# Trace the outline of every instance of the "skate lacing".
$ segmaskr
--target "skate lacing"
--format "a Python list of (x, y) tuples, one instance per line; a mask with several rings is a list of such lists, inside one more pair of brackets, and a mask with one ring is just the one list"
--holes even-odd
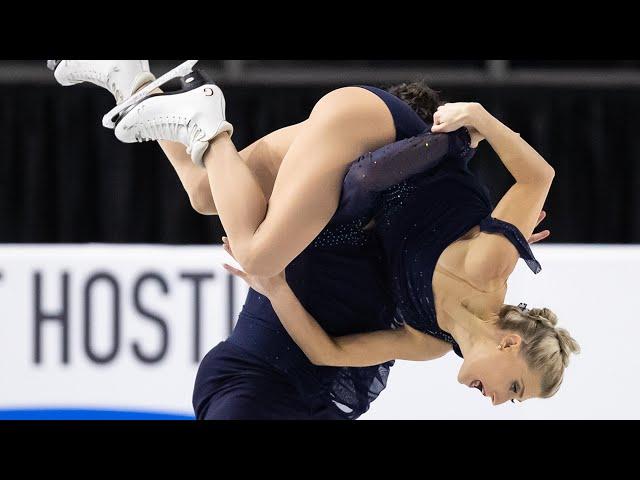
[(133, 126), (137, 130), (135, 134), (135, 138), (137, 142), (164, 140), (180, 142), (187, 146), (187, 153), (191, 153), (191, 147), (195, 142), (200, 141), (204, 138), (204, 132), (198, 125), (189, 118), (178, 116), (166, 117), (155, 118)]
[(124, 95), (117, 87), (115, 80), (111, 76), (113, 69), (107, 74), (93, 70), (80, 70), (69, 75), (69, 80), (79, 82), (89, 81), (109, 90), (114, 96), (118, 104), (124, 100)]

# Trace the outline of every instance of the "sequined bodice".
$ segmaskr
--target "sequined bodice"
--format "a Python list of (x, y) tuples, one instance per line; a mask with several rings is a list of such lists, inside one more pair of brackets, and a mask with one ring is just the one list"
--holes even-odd
[(404, 185), (389, 190), (385, 195), (383, 202), (384, 207), (378, 216), (376, 229), (380, 237), (389, 265), (394, 299), (396, 303), (395, 319), (398, 324), (405, 324), (452, 344), (456, 353), (462, 356), (458, 346), (453, 337), (438, 326), (433, 289), (433, 276), (438, 260), (446, 248), (474, 227), (479, 225), (480, 231), (503, 234), (513, 243), (534, 273), (539, 273), (540, 267), (522, 234), (513, 224), (491, 217), (493, 208), (487, 192), (470, 171), (456, 168), (443, 168), (438, 171), (416, 176)]
[[(492, 210), (487, 191), (466, 168), (474, 150), (469, 147), (469, 136), (465, 129), (447, 134), (431, 134), (430, 129), (409, 106), (393, 95), (372, 87), (364, 87), (378, 95), (388, 106), (394, 119), (398, 141), (362, 156), (351, 165), (344, 181), (339, 206), (333, 218), (318, 236), (286, 269), (287, 281), (302, 304), (330, 336), (338, 336), (392, 328), (404, 323), (456, 345), (453, 338), (438, 327), (433, 303), (432, 278), (437, 260), (446, 247), (488, 216)], [(368, 367), (323, 367), (312, 365), (285, 331), (267, 298), (250, 289), (236, 327), (229, 340), (263, 361), (265, 365), (284, 373), (303, 396), (325, 396), (348, 418), (356, 418), (368, 409), (370, 404), (385, 387), (392, 361)], [(506, 226), (487, 220), (483, 227), (507, 230)], [(364, 228), (372, 218), (376, 221), (373, 229)]]

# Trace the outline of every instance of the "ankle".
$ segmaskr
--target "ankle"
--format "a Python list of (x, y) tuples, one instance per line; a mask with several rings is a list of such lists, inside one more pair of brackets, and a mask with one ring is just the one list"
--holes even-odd
[(131, 95), (133, 95), (146, 86), (150, 83), (156, 80), (155, 76), (150, 72), (142, 72), (136, 76), (131, 87)]
[[(153, 82), (150, 80), (142, 84), (132, 92), (132, 96), (134, 95), (151, 83)], [(149, 93), (162, 93), (162, 91), (159, 87)]]
[(231, 138), (228, 131), (222, 131), (213, 138), (210, 141), (211, 146), (218, 145), (228, 144), (231, 143)]

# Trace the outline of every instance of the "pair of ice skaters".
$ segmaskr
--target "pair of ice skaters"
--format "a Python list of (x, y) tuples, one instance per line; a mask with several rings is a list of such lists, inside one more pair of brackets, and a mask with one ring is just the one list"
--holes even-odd
[[(553, 395), (558, 389), (571, 354), (580, 349), (550, 310), (504, 304), (508, 278), (521, 256), (536, 274), (541, 268), (527, 244), (544, 239), (550, 232), (532, 233), (545, 216), (542, 210), (555, 170), (527, 143), (476, 103), (441, 103), (434, 91), (421, 84), (403, 84), (386, 91), (367, 86), (342, 87), (319, 99), (306, 121), (277, 130), (238, 152), (230, 139), (234, 129), (226, 119), (224, 93), (189, 61), (155, 80), (146, 61), (101, 60), (49, 61), (58, 82), (66, 86), (88, 81), (110, 90), (118, 105), (102, 119), (122, 142), (158, 141), (177, 173), (197, 212), (219, 215), (228, 236), (223, 245), (245, 270), (225, 267), (252, 286), (232, 336), (208, 352), (198, 371), (193, 398), (196, 417), (216, 419), (329, 419), (358, 418), (385, 386), (393, 359), (432, 360), (453, 351), (464, 359), (457, 381), (482, 392), (493, 404)], [(467, 168), (479, 142), (486, 138), (517, 182), (494, 207), (485, 189)], [(159, 90), (168, 80), (181, 76), (181, 90), (167, 94)]]

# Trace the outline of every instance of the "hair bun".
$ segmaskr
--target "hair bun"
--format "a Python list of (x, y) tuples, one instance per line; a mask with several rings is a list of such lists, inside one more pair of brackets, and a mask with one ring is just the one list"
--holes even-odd
[(547, 308), (533, 308), (528, 311), (530, 316), (534, 318), (534, 320), (538, 321), (544, 324), (545, 327), (553, 328), (557, 325), (558, 321), (558, 317), (554, 312)]
[(563, 361), (564, 367), (568, 366), (570, 354), (574, 353), (576, 354), (580, 353), (580, 347), (576, 340), (572, 337), (566, 329), (562, 328), (557, 328), (556, 333), (558, 340)]
[(529, 311), (529, 315), (536, 321), (548, 328), (553, 329), (559, 344), (562, 361), (565, 368), (568, 366), (569, 362), (570, 354), (580, 352), (580, 347), (576, 340), (572, 338), (568, 331), (563, 328), (557, 328), (558, 318), (556, 314), (547, 308), (534, 308)]
[(398, 97), (406, 103), (427, 123), (432, 123), (434, 114), (439, 106), (443, 103), (438, 92), (430, 88), (424, 80), (414, 82), (397, 84), (387, 88), (388, 92)]

